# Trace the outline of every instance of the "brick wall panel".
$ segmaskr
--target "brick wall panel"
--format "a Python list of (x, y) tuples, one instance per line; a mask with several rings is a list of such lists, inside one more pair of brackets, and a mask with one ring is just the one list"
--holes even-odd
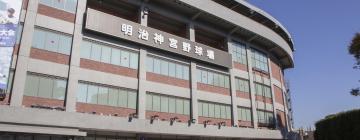
[(136, 110), (134, 109), (118, 107), (103, 105), (92, 104), (84, 103), (77, 102), (76, 105), (76, 111), (78, 112), (85, 113), (89, 113), (96, 112), (97, 115), (101, 114), (104, 115), (109, 115), (113, 116), (116, 114), (120, 117), (127, 117), (131, 114), (136, 113)]
[(170, 119), (174, 117), (178, 117), (179, 119), (178, 118), (177, 122), (184, 123), (188, 123), (188, 121), (190, 118), (190, 116), (188, 115), (179, 114), (171, 113), (160, 112), (150, 111), (146, 111), (146, 119), (151, 119), (151, 116), (158, 115), (159, 117), (158, 119), (162, 121), (170, 121)]
[(41, 4), (39, 4), (38, 9), (38, 13), (44, 15), (55, 18), (59, 19), (73, 23), (75, 22), (75, 14), (71, 13), (58, 9)]
[(99, 71), (115, 74), (120, 75), (136, 78), (138, 77), (138, 71), (137, 69), (133, 69), (125, 67), (123, 67), (115, 65), (104, 63), (91, 60), (85, 59), (81, 59), (80, 62), (80, 67), (83, 68)]
[(162, 75), (149, 72), (147, 72), (146, 76), (146, 80), (156, 82), (165, 84), (172, 85), (180, 87), (188, 88), (190, 87), (190, 83), (189, 80), (185, 80), (171, 77)]
[(67, 55), (54, 52), (52, 52), (40, 49), (35, 48), (31, 48), (30, 57), (33, 58), (48, 61), (57, 63), (62, 64), (68, 65), (70, 57)]

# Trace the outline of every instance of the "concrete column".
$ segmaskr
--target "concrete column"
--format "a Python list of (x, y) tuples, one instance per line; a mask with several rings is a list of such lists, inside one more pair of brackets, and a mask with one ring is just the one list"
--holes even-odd
[(146, 110), (146, 91), (145, 87), (146, 81), (146, 63), (147, 51), (143, 49), (140, 49), (139, 60), (139, 73), (138, 92), (138, 108), (137, 112), (139, 120), (140, 119), (144, 119), (147, 117), (145, 116)]
[(251, 99), (252, 115), (253, 116), (252, 119), (253, 125), (255, 129), (258, 128), (258, 119), (257, 115), (256, 98), (255, 92), (254, 77), (252, 67), (252, 62), (251, 57), (252, 53), (250, 48), (249, 45), (250, 44), (246, 44), (247, 57), (248, 69), (249, 78), (250, 92)]
[(197, 89), (197, 77), (196, 75), (197, 71), (196, 64), (195, 62), (191, 62), (190, 67), (190, 72), (191, 78), (190, 76), (191, 84), (191, 91), (190, 89), (191, 93), (191, 117), (192, 119), (196, 119), (196, 123), (198, 123), (198, 106)]
[[(146, 81), (146, 63), (147, 51), (144, 49), (140, 49), (139, 56), (139, 65), (138, 74), (139, 78), (138, 83), (138, 105), (137, 114), (139, 119), (146, 119), (146, 91), (145, 87)], [(143, 3), (140, 9), (140, 15), (139, 20), (140, 18), (140, 24), (144, 26), (147, 26), (148, 16), (148, 12), (146, 7), (145, 7)]]
[(278, 128), (277, 115), (276, 111), (275, 98), (273, 83), (272, 76), (273, 78), (272, 73), (271, 64), (271, 60), (269, 55), (267, 55), (268, 59), (268, 66), (270, 78), (269, 77), (270, 81), (271, 91), (272, 96), (273, 108), (274, 120), (275, 128)]
[(80, 56), (81, 50), (80, 48), (83, 36), (82, 34), (83, 16), (86, 10), (86, 4), (87, 0), (78, 0), (78, 3), (76, 13), (76, 18), (74, 26), (73, 40), (72, 44), (70, 64), (68, 78), (68, 82), (66, 98), (65, 102), (66, 111), (73, 112), (77, 111), (76, 110), (76, 95), (78, 87), (78, 79), (80, 72), (80, 67), (79, 69), (80, 63)]
[[(232, 105), (232, 124), (234, 125), (238, 125), (238, 115), (236, 114), (238, 114), (237, 110), (238, 112), (238, 103), (236, 101), (237, 97), (236, 95), (235, 78), (235, 72), (233, 68), (231, 68), (230, 70), (229, 68), (230, 76), (230, 89)], [(227, 39), (228, 49), (228, 51), (231, 55), (232, 51), (232, 45), (233, 45), (230, 38)]]
[(21, 41), (18, 58), (17, 59), (15, 72), (13, 85), (13, 89), (11, 95), (10, 106), (21, 106), (22, 104), (24, 90), (27, 72), (27, 63), (29, 58), (31, 47), (34, 29), (35, 21), (37, 13), (38, 5), (39, 0), (30, 0), (28, 4), (27, 13), (26, 11), (25, 19)]
[(194, 24), (193, 23), (189, 23), (187, 26), (187, 31), (188, 29), (187, 36), (190, 41), (194, 41), (195, 43), (195, 33)]

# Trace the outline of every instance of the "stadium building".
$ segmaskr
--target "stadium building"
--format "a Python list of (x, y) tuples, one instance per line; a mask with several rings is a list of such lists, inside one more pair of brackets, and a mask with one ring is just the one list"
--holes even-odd
[(277, 20), (265, 12), (243, 0), (24, 0), (20, 19), (21, 25), (19, 30), (13, 58), (9, 88), (5, 97), (0, 103), (0, 140), (159, 140), (253, 140), (286, 139), (292, 128), (292, 121), (290, 97), (284, 79), (284, 69), (294, 68), (293, 55), (294, 48), (290, 34)]

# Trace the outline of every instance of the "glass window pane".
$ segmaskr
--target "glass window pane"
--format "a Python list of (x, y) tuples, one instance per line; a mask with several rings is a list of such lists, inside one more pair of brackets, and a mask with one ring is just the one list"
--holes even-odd
[(196, 72), (197, 77), (196, 75), (197, 79), (197, 82), (200, 82), (200, 84), (202, 79), (201, 72), (202, 74), (201, 70), (197, 69)]
[(183, 75), (183, 70), (182, 65), (176, 64), (176, 78), (182, 79)]
[(221, 118), (226, 119), (226, 107), (223, 105), (222, 104), (220, 108), (221, 110)]
[(128, 104), (127, 101), (128, 101), (128, 97), (126, 96), (128, 96), (127, 91), (120, 89), (119, 92), (118, 105), (119, 107), (123, 107), (126, 108)]
[(169, 76), (172, 77), (176, 77), (176, 71), (175, 64), (173, 63), (169, 63)]
[(207, 75), (207, 84), (212, 85), (214, 85), (214, 80), (213, 79), (214, 75), (213, 77), (214, 74), (210, 72), (208, 72)]
[(67, 11), (73, 13), (75, 13), (77, 4), (77, 0), (66, 0), (65, 9)]
[(108, 103), (108, 105), (113, 106), (117, 106), (118, 102), (118, 100), (119, 90), (114, 88), (109, 88)]
[(153, 111), (160, 111), (160, 96), (156, 95), (153, 95)]
[(98, 90), (98, 86), (90, 85), (88, 85), (88, 90), (87, 99), (87, 103), (97, 104), (97, 99), (98, 95), (97, 97)]
[(40, 3), (48, 6), (52, 6), (53, 0), (40, 0)]
[(210, 117), (214, 118), (215, 116), (215, 111), (214, 113), (215, 107), (215, 105), (213, 104), (209, 104), (209, 117)]
[(146, 68), (148, 72), (154, 72), (154, 66), (153, 68), (154, 62), (152, 57), (147, 57), (147, 68)]
[(208, 72), (203, 70), (201, 71), (201, 75), (202, 79), (201, 77), (201, 83), (207, 84), (207, 74)]
[(202, 112), (203, 110), (202, 115), (205, 117), (209, 117), (208, 108), (209, 104), (207, 103), (202, 103)]
[(32, 75), (27, 75), (25, 88), (24, 92), (25, 91), (24, 95), (31, 96), (37, 96), (38, 92), (39, 84), (39, 77)]
[(64, 80), (54, 80), (53, 96), (53, 100), (54, 99), (64, 100), (65, 99), (66, 87), (66, 83), (68, 83)]
[(58, 52), (64, 54), (69, 55), (71, 50), (72, 42), (72, 37), (68, 36), (62, 35), (60, 36), (59, 45)]
[(136, 109), (137, 101), (137, 96), (136, 92), (129, 91), (128, 94), (128, 108), (135, 109)]
[(221, 117), (220, 113), (221, 114), (220, 110), (220, 106), (221, 105), (215, 104), (215, 118), (219, 118)]
[(60, 9), (64, 9), (65, 4), (65, 0), (54, 0), (53, 3), (53, 7)]
[(225, 111), (226, 109), (226, 119), (231, 119), (231, 111), (232, 113), (231, 108), (230, 106), (226, 106)]
[(159, 59), (155, 59), (154, 57), (154, 73), (160, 74), (160, 60)]
[(47, 32), (46, 37), (45, 50), (51, 51), (53, 52), (57, 52), (59, 44), (59, 35), (51, 32)]
[(45, 38), (45, 33), (44, 31), (39, 29), (35, 29), (32, 43), (32, 47), (42, 49), (44, 49), (45, 40), (46, 36)]
[(202, 105), (203, 106), (201, 102), (198, 102), (198, 116), (203, 116), (202, 112), (203, 113)]
[(168, 71), (168, 64), (170, 64), (166, 61), (162, 60), (161, 63), (161, 74), (164, 75), (168, 76), (169, 72)]
[(169, 98), (169, 113), (175, 113), (176, 109), (176, 107), (175, 98)]
[(83, 41), (81, 44), (81, 58), (90, 59), (91, 57), (91, 43), (87, 41)]
[(98, 104), (103, 105), (107, 105), (108, 103), (108, 88), (106, 87), (99, 87), (98, 92)]
[(214, 86), (219, 86), (220, 85), (219, 76), (219, 75), (215, 73), (213, 74), (214, 78), (213, 77), (214, 81)]
[(229, 76), (225, 76), (224, 83), (225, 88), (229, 88), (230, 87), (229, 83), (230, 84)]
[(111, 55), (111, 48), (106, 46), (104, 46), (102, 47), (101, 56), (101, 62), (106, 63), (110, 63)]
[(184, 108), (183, 102), (184, 104), (183, 99), (176, 99), (176, 113), (179, 114), (184, 114), (184, 113), (183, 106)]
[(91, 60), (98, 61), (100, 61), (101, 55), (101, 46), (97, 44), (93, 43), (92, 42), (91, 56)]
[(111, 51), (111, 64), (120, 66), (120, 62), (121, 58), (120, 59), (121, 54), (120, 56), (120, 50), (115, 48), (112, 48)]
[(224, 75), (219, 75), (219, 84), (220, 82), (219, 86), (221, 87), (225, 87), (225, 80)]
[(186, 99), (185, 101), (184, 99), (184, 114), (186, 115), (190, 115), (190, 101)]
[(125, 51), (121, 51), (121, 66), (125, 67), (129, 67), (130, 62), (129, 57), (130, 59), (130, 55), (129, 52)]
[(138, 67), (138, 54), (136, 53), (130, 53), (130, 68), (137, 69)]
[(40, 80), (39, 83), (39, 90), (38, 97), (48, 98), (52, 98), (53, 84), (53, 80), (49, 78), (45, 77), (40, 77), (39, 80)]
[(146, 94), (146, 110), (151, 111), (152, 111), (152, 95), (150, 94)]
[(183, 70), (184, 76), (183, 78), (186, 80), (189, 80), (189, 76), (190, 78), (189, 73), (189, 66), (183, 66)]
[(169, 97), (165, 96), (161, 96), (161, 112), (168, 112), (168, 101)]
[(88, 86), (89, 85), (80, 83), (78, 84), (79, 88), (78, 86), (77, 98), (77, 102), (87, 103), (86, 102), (87, 94), (87, 90)]

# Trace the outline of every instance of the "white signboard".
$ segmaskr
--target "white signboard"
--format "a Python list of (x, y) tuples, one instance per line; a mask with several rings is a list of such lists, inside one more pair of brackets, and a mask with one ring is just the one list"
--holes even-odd
[(5, 90), (7, 86), (9, 72), (13, 51), (13, 50), (16, 40), (16, 33), (19, 21), (19, 18), (21, 10), (22, 0), (0, 0), (0, 90)]

